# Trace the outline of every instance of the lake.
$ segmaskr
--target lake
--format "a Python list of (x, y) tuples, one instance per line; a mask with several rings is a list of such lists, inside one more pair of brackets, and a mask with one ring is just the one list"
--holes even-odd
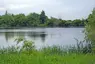
[(28, 40), (33, 40), (31, 41), (35, 42), (35, 44), (36, 48), (40, 48), (46, 46), (58, 45), (61, 46), (76, 45), (76, 41), (75, 38), (76, 38), (81, 41), (82, 40), (84, 39), (84, 33), (83, 32), (84, 28), (20, 28), (18, 29), (0, 29), (0, 47), (5, 47), (13, 45), (17, 44), (16, 43), (14, 40), (18, 37), (23, 37), (27, 39)]

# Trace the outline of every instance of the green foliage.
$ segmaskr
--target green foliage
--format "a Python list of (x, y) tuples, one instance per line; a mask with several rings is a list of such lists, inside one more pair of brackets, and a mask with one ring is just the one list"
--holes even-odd
[(46, 55), (53, 55), (58, 54), (56, 55), (61, 55), (66, 54), (64, 53), (68, 51), (65, 50), (65, 48), (58, 46), (54, 46), (50, 47), (45, 47), (41, 49), (41, 53), (42, 52)]
[(16, 38), (15, 40), (17, 43), (18, 44), (22, 41), (24, 41), (24, 38), (22, 37), (18, 37), (20, 38)]
[(6, 15), (1, 16), (0, 21), (0, 26), (3, 27), (3, 26), (6, 27), (10, 27), (14, 21), (14, 20), (11, 14), (6, 13)]
[[(27, 40), (24, 38), (20, 37), (14, 40), (17, 41), (17, 45), (15, 46), (19, 49), (17, 50), (21, 50), (18, 52), (28, 52), (29, 55), (34, 49), (35, 51), (35, 47), (34, 42)], [(19, 43), (21, 43), (22, 41), (22, 46), (19, 47), (19, 45), (18, 47)]]
[(76, 48), (72, 47), (69, 47), (68, 51), (67, 49), (66, 51), (67, 47), (66, 48), (66, 49), (62, 47), (58, 46), (49, 47), (43, 48), (39, 50), (35, 50), (34, 45), (33, 47), (33, 42), (26, 40), (22, 38), (18, 38), (15, 40), (19, 42), (23, 41), (23, 44), (21, 49), (22, 49), (21, 53), (18, 53), (18, 49), (13, 46), (14, 47), (11, 47), (0, 49), (0, 63), (3, 64), (95, 64), (95, 55), (91, 53), (85, 54), (81, 53), (77, 54), (75, 51)]
[(14, 46), (10, 46), (6, 48), (0, 48), (0, 54), (16, 54), (18, 51), (16, 47)]
[(26, 40), (22, 43), (24, 43), (22, 47), (24, 49), (28, 51), (34, 49), (36, 47), (32, 44), (34, 44), (34, 42)]
[[(23, 51), (22, 52), (18, 54), (18, 52), (16, 48), (14, 47), (12, 47), (0, 49), (0, 63), (3, 64), (94, 64), (95, 62), (95, 55), (93, 54), (86, 54), (78, 53), (80, 54), (72, 53), (71, 53), (73, 49), (69, 49), (70, 52), (68, 54), (66, 51), (62, 51), (65, 50), (61, 47), (53, 46), (54, 47), (50, 47), (44, 48), (40, 50), (32, 50), (32, 52), (29, 52), (28, 53), (27, 48), (23, 49), (25, 50)], [(28, 41), (28, 43), (25, 43), (25, 47), (27, 47), (27, 46), (30, 47), (31, 45), (29, 42), (31, 41)], [(30, 49), (29, 51), (31, 51)]]
[(67, 26), (66, 25), (66, 20), (61, 20), (60, 19), (59, 24), (58, 26), (63, 27)]
[(15, 21), (13, 26), (16, 27), (14, 26), (19, 27), (27, 26), (26, 23), (26, 18), (24, 14), (17, 14), (19, 15), (15, 15), (14, 18)]
[(73, 21), (74, 20), (64, 20), (56, 18), (53, 17), (49, 18), (45, 15), (45, 11), (42, 11), (41, 14), (33, 13), (31, 13), (25, 16), (25, 15), (21, 13), (22, 14), (15, 14), (17, 15), (11, 14), (10, 14), (6, 11), (4, 15), (0, 16), (0, 28), (3, 27), (1, 28), (6, 28), (10, 27), (8, 28), (13, 27), (71, 27), (72, 26), (77, 27), (84, 26), (84, 22), (86, 22), (84, 18), (83, 20), (77, 19)]
[(46, 22), (46, 16), (44, 11), (42, 11), (40, 15), (40, 23), (43, 24)]
[(87, 54), (88, 55), (81, 54), (75, 55), (77, 54), (64, 55), (66, 56), (62, 55), (61, 56), (59, 55), (44, 55), (40, 53), (36, 52), (38, 54), (36, 55), (32, 55), (22, 54), (24, 53), (20, 54), (0, 54), (0, 63), (3, 64), (95, 64), (95, 55)]
[(83, 20), (77, 19), (73, 21), (73, 26), (84, 26), (84, 21), (86, 20)]
[(28, 27), (30, 26), (34, 27), (39, 26), (40, 21), (39, 18), (40, 20), (40, 15), (36, 13), (29, 13), (31, 14), (27, 15), (27, 23), (26, 23)]
[(93, 52), (94, 50), (95, 52), (95, 9), (93, 9), (92, 14), (90, 14), (87, 20), (88, 22), (85, 27), (85, 31), (86, 37), (85, 38), (87, 42), (91, 44)]
[(55, 18), (52, 17), (48, 20), (47, 25), (50, 27), (56, 27), (58, 23), (59, 20)]

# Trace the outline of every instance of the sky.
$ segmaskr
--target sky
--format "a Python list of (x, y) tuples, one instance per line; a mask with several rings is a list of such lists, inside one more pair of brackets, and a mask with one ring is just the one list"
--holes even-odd
[(44, 10), (47, 16), (51, 17), (52, 15), (52, 17), (61, 18), (65, 20), (71, 20), (78, 19), (87, 18), (88, 16), (91, 12), (95, 6), (95, 0), (0, 0), (0, 15), (4, 14), (6, 10), (10, 13), (17, 14), (22, 13), (26, 14), (26, 15), (30, 13), (35, 12), (40, 14), (42, 10)]

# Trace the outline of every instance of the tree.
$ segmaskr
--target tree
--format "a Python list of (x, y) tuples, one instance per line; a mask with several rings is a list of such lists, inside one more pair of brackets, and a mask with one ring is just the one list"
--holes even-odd
[(60, 20), (59, 25), (57, 26), (64, 27), (65, 27), (66, 20)]
[(5, 14), (6, 15), (2, 15), (0, 20), (1, 26), (2, 27), (11, 27), (12, 24), (14, 20), (13, 21), (13, 16), (6, 11)]
[(40, 23), (43, 24), (46, 22), (46, 16), (44, 11), (42, 10), (41, 14), (40, 15)]
[[(88, 22), (88, 20), (84, 20), (83, 18), (83, 20), (77, 19), (73, 21), (71, 20), (64, 20), (56, 18), (53, 17), (49, 18), (45, 15), (45, 11), (42, 11), (41, 14), (34, 13), (30, 13), (30, 14), (26, 16), (23, 14), (15, 14), (17, 15), (11, 14), (6, 11), (5, 14), (0, 16), (0, 27), (67, 27), (76, 26), (77, 27), (84, 26), (84, 21)], [(95, 14), (94, 11), (93, 14)]]
[(27, 15), (27, 25), (29, 26), (33, 26), (34, 27), (39, 25), (40, 23), (39, 17), (40, 15), (36, 13), (29, 13), (31, 14)]
[(65, 27), (69, 27), (72, 26), (72, 21), (70, 20), (66, 20), (65, 25)]
[(82, 21), (79, 19), (77, 19), (72, 22), (73, 26), (82, 26)]
[(58, 26), (59, 22), (60, 21), (56, 18), (52, 17), (48, 20), (47, 25), (47, 26), (51, 27), (55, 27)]
[(14, 16), (14, 19), (15, 21), (13, 26), (20, 27), (27, 26), (26, 17), (24, 14), (18, 14)]
[(6, 9), (5, 15), (9, 14), (8, 13)]
[(92, 12), (92, 14), (90, 14), (87, 20), (88, 22), (85, 27), (85, 28), (86, 32), (85, 30), (86, 38), (87, 42), (91, 43), (92, 49), (94, 52), (95, 50), (95, 7)]

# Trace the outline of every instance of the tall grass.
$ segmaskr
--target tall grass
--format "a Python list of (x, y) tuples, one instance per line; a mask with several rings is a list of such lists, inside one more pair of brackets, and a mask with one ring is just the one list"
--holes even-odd
[(30, 52), (29, 54), (27, 50), (23, 50), (23, 51), (19, 53), (19, 52), (15, 47), (11, 47), (0, 49), (0, 64), (95, 64), (95, 55), (90, 54), (92, 53), (87, 54), (79, 53), (75, 53), (78, 51), (74, 48), (66, 50), (64, 47), (56, 46), (52, 46), (54, 47), (49, 47), (43, 48), (39, 50), (32, 50), (31, 54)]
[(78, 42), (77, 46), (71, 46), (67, 47), (61, 46), (51, 46), (50, 48), (50, 46), (42, 48), (38, 50), (36, 50), (34, 44), (33, 46), (33, 42), (25, 40), (23, 41), (23, 39), (19, 39), (18, 43), (22, 41), (24, 42), (23, 43), (22, 47), (18, 47), (18, 45), (5, 48), (1, 48), (0, 51), (0, 64), (95, 64), (95, 55), (91, 53), (83, 53), (85, 52), (83, 51), (88, 49), (85, 47), (81, 47), (81, 45), (79, 45), (78, 41), (77, 44)]
[(48, 55), (41, 52), (35, 51), (35, 54), (33, 51), (33, 53), (28, 55), (28, 54), (23, 53), (17, 54), (0, 54), (0, 64), (95, 64), (95, 55), (88, 54), (84, 55), (86, 54), (71, 54), (67, 55), (69, 54), (65, 55), (60, 55), (56, 54)]

